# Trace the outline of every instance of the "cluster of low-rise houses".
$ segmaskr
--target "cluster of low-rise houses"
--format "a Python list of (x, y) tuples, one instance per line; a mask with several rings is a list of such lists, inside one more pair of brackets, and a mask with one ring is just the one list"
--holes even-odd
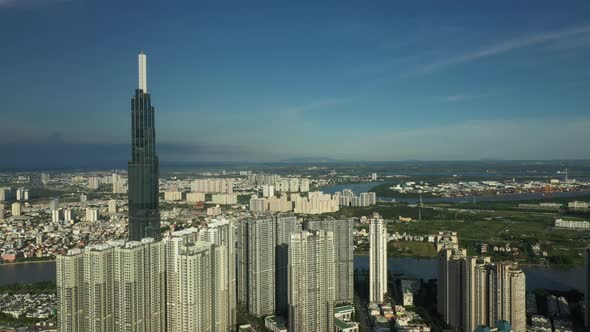
[(52, 293), (42, 293), (38, 294), (22, 293), (10, 294), (12, 293), (4, 293), (0, 295), (0, 312), (16, 319), (23, 318), (36, 319), (45, 320), (55, 316), (57, 304), (56, 294)]
[[(22, 209), (20, 217), (6, 214), (0, 220), (0, 256), (5, 261), (13, 261), (20, 258), (51, 258), (72, 246), (106, 239), (119, 238), (125, 236), (126, 216), (122, 214), (108, 212), (109, 200), (97, 200), (90, 202), (70, 202), (61, 204), (64, 210), (54, 207), (54, 211), (48, 204), (25, 204)], [(63, 210), (70, 213), (58, 213)], [(65, 219), (66, 214), (71, 219)], [(91, 216), (91, 220), (86, 220)]]
[[(531, 292), (532, 293), (527, 293), (527, 304), (526, 302), (527, 313), (531, 318), (531, 327), (534, 332), (571, 332), (575, 331), (573, 328), (572, 316), (570, 304), (564, 296), (551, 294), (545, 295), (536, 294)], [(541, 313), (539, 308), (542, 307), (546, 308), (545, 312)], [(537, 301), (546, 302), (542, 304)]]
[(430, 332), (431, 328), (428, 322), (425, 321), (421, 315), (412, 309), (411, 305), (394, 305), (383, 303), (371, 303), (368, 309), (374, 332), (388, 332), (392, 330), (392, 326), (397, 332)]
[[(0, 231), (0, 258), (7, 262), (28, 258), (51, 258), (69, 248), (95, 242), (124, 237), (127, 220), (127, 201), (119, 195), (125, 192), (126, 179), (123, 172), (107, 173), (97, 173), (65, 175), (42, 173), (42, 183), (57, 188), (70, 188), (63, 192), (68, 197), (61, 202), (45, 197), (36, 197), (32, 200), (24, 200), (24, 189), (4, 188), (0, 191)], [(233, 190), (252, 181), (252, 176), (240, 178), (180, 179), (173, 177), (160, 179), (160, 190), (163, 194), (163, 202), (175, 204), (172, 209), (160, 211), (162, 223), (175, 223), (179, 220), (188, 220), (200, 217), (212, 217), (220, 215), (225, 211), (231, 213), (247, 213), (247, 206), (238, 203), (238, 193)], [(312, 180), (305, 178), (282, 178), (277, 175), (256, 175), (254, 192), (266, 185), (267, 196), (273, 183), (288, 181), (293, 189), (297, 183), (299, 192), (280, 193), (281, 197), (252, 197), (249, 203), (250, 210), (257, 213), (274, 212), (293, 212), (301, 214), (316, 214), (336, 212), (341, 205), (368, 206), (376, 203), (375, 193), (362, 193), (359, 197), (348, 191), (335, 195), (325, 194), (321, 192), (306, 192)], [(17, 185), (30, 184), (31, 178), (22, 176)], [(197, 210), (183, 206), (182, 203), (195, 204), (203, 210)], [(17, 191), (23, 196), (21, 201), (16, 201)], [(351, 202), (343, 202), (347, 197)], [(89, 200), (90, 193), (95, 197)], [(228, 206), (227, 210), (221, 206)]]

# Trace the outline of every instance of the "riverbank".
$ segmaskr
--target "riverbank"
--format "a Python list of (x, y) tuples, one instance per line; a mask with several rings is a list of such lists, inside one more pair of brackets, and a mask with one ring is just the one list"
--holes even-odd
[(4, 262), (0, 263), (0, 266), (16, 265), (29, 264), (37, 264), (42, 263), (55, 262), (56, 260), (52, 258), (47, 258), (49, 259), (39, 260), (24, 261)]
[[(554, 270), (559, 271), (569, 271), (583, 268), (583, 264), (550, 264), (536, 263), (517, 261), (518, 265), (524, 268), (545, 268)], [(434, 260), (438, 257), (436, 254), (430, 255), (424, 255), (402, 254), (392, 253), (388, 252), (387, 258), (403, 259), (408, 258), (406, 259), (427, 260)], [(364, 257), (368, 257), (370, 252), (366, 251), (355, 251), (353, 256)]]

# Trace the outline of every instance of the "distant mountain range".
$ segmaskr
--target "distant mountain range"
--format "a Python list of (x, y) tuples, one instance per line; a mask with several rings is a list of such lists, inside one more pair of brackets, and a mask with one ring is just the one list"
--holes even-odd
[(279, 161), (282, 163), (327, 163), (342, 162), (342, 160), (332, 159), (333, 158), (319, 157), (301, 157), (299, 158), (290, 158), (282, 160)]

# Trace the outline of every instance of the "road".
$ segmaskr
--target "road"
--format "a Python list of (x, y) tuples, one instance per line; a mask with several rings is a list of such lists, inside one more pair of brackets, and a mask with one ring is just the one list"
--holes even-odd
[(362, 301), (359, 296), (355, 294), (355, 309), (358, 314), (359, 319), (360, 331), (367, 332), (372, 332), (372, 330), (370, 322), (368, 315), (368, 311), (366, 310), (368, 306), (368, 303)]

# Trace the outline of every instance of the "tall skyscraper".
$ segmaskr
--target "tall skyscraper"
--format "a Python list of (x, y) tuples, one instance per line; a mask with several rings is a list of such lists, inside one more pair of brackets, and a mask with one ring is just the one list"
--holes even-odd
[(192, 234), (183, 231), (165, 240), (167, 253), (167, 298), (166, 303), (167, 327), (166, 331), (172, 332), (193, 331), (230, 331), (232, 327), (228, 326), (227, 315), (227, 286), (225, 282), (227, 273), (226, 262), (226, 247), (216, 245), (210, 242), (192, 240), (197, 236), (197, 232), (194, 228)]
[(207, 227), (199, 229), (199, 240), (215, 244), (217, 246), (223, 246), (227, 249), (225, 251), (226, 256), (223, 262), (226, 266), (222, 270), (223, 273), (219, 273), (216, 277), (217, 281), (224, 282), (226, 291), (224, 301), (217, 301), (217, 305), (216, 312), (225, 313), (226, 318), (223, 320), (227, 322), (227, 328), (233, 330), (237, 322), (237, 298), (236, 259), (235, 226), (233, 221), (225, 220), (213, 220), (208, 223)]
[(276, 242), (275, 223), (273, 219), (269, 217), (262, 218), (254, 218), (241, 221), (238, 228), (238, 301), (244, 304), (247, 308), (248, 312), (256, 316), (261, 316), (273, 314), (275, 310), (275, 248)]
[(322, 230), (334, 233), (334, 243), (335, 251), (334, 256), (335, 262), (335, 285), (336, 303), (353, 302), (354, 298), (354, 267), (353, 262), (354, 258), (353, 247), (353, 220), (344, 220), (327, 219), (319, 221), (310, 221), (306, 222), (306, 230)]
[(84, 326), (83, 331), (92, 332), (104, 332), (113, 330), (114, 324), (114, 311), (113, 276), (113, 248), (105, 244), (89, 246), (84, 252), (83, 263), (83, 274), (82, 278), (83, 288)]
[(180, 305), (182, 293), (178, 290), (184, 287), (181, 283), (181, 275), (182, 271), (178, 256), (181, 249), (185, 242), (196, 242), (198, 235), (198, 229), (185, 229), (180, 231), (174, 232), (164, 239), (164, 243), (166, 255), (165, 263), (166, 265), (166, 331), (178, 331), (182, 329), (181, 321), (182, 310)]
[(381, 302), (385, 300), (385, 296), (387, 292), (387, 232), (384, 220), (378, 215), (374, 215), (372, 219), (370, 219), (369, 232), (370, 260), (369, 275), (370, 279), (369, 286), (369, 300), (372, 302)]
[(114, 331), (131, 331), (135, 330), (148, 331), (165, 331), (165, 282), (164, 247), (161, 241), (155, 242), (150, 238), (146, 238), (141, 241), (130, 241), (115, 247), (113, 254), (113, 265), (114, 321)]
[(277, 314), (286, 318), (288, 314), (288, 250), (291, 234), (301, 231), (301, 225), (295, 216), (287, 214), (279, 214), (274, 217), (275, 225), (276, 242), (275, 261), (275, 274), (276, 296), (275, 305)]
[(585, 263), (584, 267), (585, 275), (585, 295), (584, 299), (585, 307), (586, 308), (584, 317), (585, 319), (585, 326), (590, 329), (590, 248), (586, 248), (584, 252), (585, 252)]
[(524, 273), (514, 262), (502, 262), (494, 265), (492, 272), (492, 282), (495, 293), (491, 295), (492, 301), (490, 322), (496, 322), (502, 320), (510, 322), (515, 331), (526, 331), (526, 282)]
[(333, 332), (334, 326), (335, 278), (334, 273), (334, 233), (320, 230), (318, 231), (304, 231), (290, 234), (288, 280), (289, 294), (288, 298), (289, 308), (288, 330), (296, 332)]
[(61, 332), (72, 332), (85, 331), (84, 324), (84, 316), (85, 312), (84, 308), (83, 281), (83, 257), (81, 249), (74, 249), (68, 251), (67, 255), (56, 256), (57, 309), (59, 313), (57, 317), (58, 330)]
[(514, 262), (491, 263), (490, 257), (467, 257), (465, 249), (453, 248), (443, 248), (438, 255), (438, 310), (443, 320), (450, 326), (458, 331), (467, 332), (473, 331), (479, 326), (488, 326), (492, 327), (500, 321), (509, 321), (516, 331), (526, 331), (526, 301), (525, 274)]
[(146, 55), (142, 53), (138, 55), (139, 69), (139, 86), (131, 100), (132, 140), (132, 155), (128, 165), (128, 182), (129, 188), (128, 192), (129, 208), (129, 240), (138, 241), (145, 237), (150, 237), (161, 240), (160, 225), (159, 198), (159, 162), (155, 148), (155, 110), (151, 103), (151, 97), (147, 90), (147, 74)]
[(463, 289), (462, 280), (464, 280), (464, 261), (466, 253), (464, 249), (442, 249), (438, 255), (438, 283), (437, 287), (438, 295), (438, 311), (444, 321), (452, 327), (462, 330), (464, 322), (463, 307), (463, 302), (465, 297), (465, 293)]
[(490, 257), (466, 257), (464, 267), (465, 276), (462, 287), (465, 289), (465, 301), (463, 302), (464, 320), (464, 326), (467, 331), (474, 331), (480, 325), (489, 325), (493, 323), (489, 321), (489, 286), (490, 282), (489, 278), (491, 269)]

